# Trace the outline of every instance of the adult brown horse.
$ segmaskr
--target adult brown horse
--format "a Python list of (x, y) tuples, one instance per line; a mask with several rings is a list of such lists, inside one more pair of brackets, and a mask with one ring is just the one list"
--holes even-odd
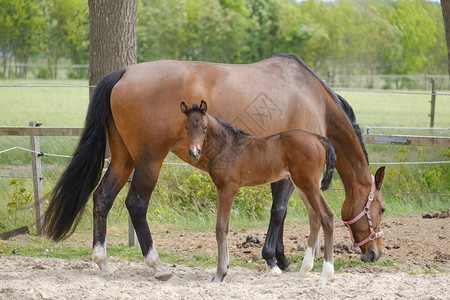
[[(159, 278), (167, 278), (171, 272), (160, 260), (153, 243), (146, 218), (147, 207), (164, 159), (170, 150), (185, 161), (201, 169), (205, 169), (202, 161), (191, 163), (189, 156), (189, 145), (184, 125), (184, 116), (179, 111), (179, 101), (184, 98), (189, 104), (198, 99), (210, 99), (210, 113), (256, 136), (265, 136), (291, 128), (302, 128), (328, 137), (336, 150), (337, 160), (336, 168), (344, 184), (346, 198), (343, 204), (341, 216), (345, 220), (350, 220), (366, 207), (368, 195), (372, 189), (372, 179), (362, 141), (362, 136), (350, 105), (331, 90), (298, 58), (292, 55), (283, 55), (247, 65), (229, 65), (199, 62), (173, 61), (158, 61), (134, 65), (106, 75), (99, 83), (95, 90), (89, 106), (84, 130), (73, 158), (53, 190), (45, 217), (46, 234), (55, 240), (60, 240), (70, 235), (78, 224), (87, 200), (101, 178), (105, 152), (107, 133), (111, 152), (111, 161), (107, 171), (93, 195), (94, 209), (93, 259), (102, 270), (106, 267), (106, 248), (105, 243), (107, 215), (117, 194), (124, 185), (134, 168), (134, 175), (126, 202), (145, 260)], [(282, 270), (290, 264), (283, 255), (282, 235), (288, 200), (293, 190), (293, 185), (287, 178), (272, 184), (273, 202), (269, 227), (263, 255), (272, 271), (277, 274), (280, 270), (275, 261), (275, 255)], [(380, 189), (385, 169), (380, 168), (375, 177), (375, 196), (371, 208), (373, 229), (364, 217), (350, 225), (355, 240), (361, 241), (371, 234), (371, 229), (379, 232), (384, 204)], [(361, 245), (363, 261), (373, 261), (379, 258), (382, 252), (382, 239), (378, 238)], [(305, 257), (309, 257), (313, 251), (320, 227), (317, 217), (308, 205), (311, 232)]]
[[(216, 238), (218, 246), (218, 266), (213, 281), (221, 281), (227, 272), (229, 260), (227, 237), (229, 223), (233, 201), (240, 187), (266, 184), (289, 177), (301, 194), (306, 195), (303, 199), (307, 206), (312, 207), (324, 231), (325, 241), (323, 270), (320, 279), (321, 283), (328, 281), (334, 273), (333, 254), (334, 213), (323, 197), (321, 190), (327, 190), (331, 182), (336, 162), (336, 157), (334, 149), (327, 138), (301, 129), (290, 129), (265, 137), (255, 137), (235, 128), (230, 124), (221, 120), (214, 116), (207, 113), (207, 103), (202, 100), (200, 106), (194, 104), (191, 108), (183, 102), (180, 104), (181, 110), (186, 116), (185, 127), (187, 131), (190, 146), (189, 154), (194, 163), (204, 157), (204, 165), (216, 187), (217, 193), (217, 208)], [(326, 173), (322, 174), (326, 163)], [(319, 187), (319, 182), (323, 174), (323, 179)]]

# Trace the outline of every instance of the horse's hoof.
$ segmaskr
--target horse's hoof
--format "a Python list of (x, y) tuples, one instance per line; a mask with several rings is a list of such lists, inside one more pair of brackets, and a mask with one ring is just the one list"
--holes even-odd
[(282, 271), (277, 265), (273, 267), (268, 267), (268, 268), (265, 274), (266, 276), (270, 276), (274, 275), (277, 276), (282, 274)]
[(218, 282), (219, 283), (223, 281), (223, 278), (221, 279), (216, 276), (213, 276), (212, 281), (213, 282)]
[(172, 276), (172, 273), (169, 271), (166, 271), (162, 272), (157, 272), (154, 277), (159, 280), (161, 281), (165, 281), (169, 280)]
[(98, 267), (101, 272), (104, 273), (108, 273), (110, 270), (108, 265), (107, 260), (95, 261), (94, 259), (94, 261)]
[(282, 270), (285, 272), (293, 272), (294, 270), (290, 265)]

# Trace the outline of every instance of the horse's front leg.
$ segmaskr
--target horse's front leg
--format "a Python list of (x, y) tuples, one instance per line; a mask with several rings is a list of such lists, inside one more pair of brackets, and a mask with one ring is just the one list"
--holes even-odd
[(238, 190), (238, 185), (232, 183), (228, 183), (217, 188), (217, 205), (218, 207), (216, 225), (216, 239), (218, 247), (218, 264), (216, 273), (212, 280), (212, 281), (217, 282), (222, 282), (227, 273), (229, 265), (229, 257), (228, 250), (227, 237), (229, 226), (230, 215), (233, 202)]

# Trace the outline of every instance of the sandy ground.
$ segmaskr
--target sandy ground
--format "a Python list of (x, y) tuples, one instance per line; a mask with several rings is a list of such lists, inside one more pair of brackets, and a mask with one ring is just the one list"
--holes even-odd
[[(318, 283), (320, 273), (311, 271), (306, 278), (301, 278), (297, 272), (288, 272), (276, 277), (265, 276), (264, 262), (260, 259), (261, 245), (249, 247), (241, 247), (249, 233), (264, 239), (264, 230), (233, 230), (229, 236), (230, 254), (233, 258), (244, 259), (256, 265), (256, 270), (237, 267), (231, 268), (223, 283), (218, 284), (210, 282), (215, 269), (211, 268), (189, 267), (181, 265), (170, 265), (173, 275), (168, 281), (162, 282), (153, 278), (149, 269), (141, 262), (131, 262), (115, 257), (109, 257), (110, 272), (102, 274), (88, 257), (80, 260), (67, 260), (51, 258), (33, 258), (18, 256), (0, 256), (0, 299), (203, 299), (337, 299), (363, 297), (373, 299), (450, 299), (450, 269), (449, 218), (424, 219), (419, 215), (400, 218), (388, 218), (384, 220), (385, 239), (384, 244), (386, 248), (383, 260), (396, 262), (390, 267), (371, 266), (355, 267), (346, 266), (342, 272), (335, 274), (334, 279), (325, 285)], [(216, 248), (213, 232), (197, 233), (181, 232), (170, 227), (155, 229), (154, 238), (158, 251), (184, 253), (188, 256), (192, 254), (215, 254)], [(304, 252), (298, 249), (306, 246), (308, 226), (289, 226), (285, 229), (286, 235), (285, 239), (287, 254), (300, 255)], [(357, 257), (353, 250), (343, 250), (345, 244), (349, 246), (348, 233), (340, 223), (336, 223), (335, 254), (336, 258)], [(114, 237), (114, 229), (110, 229), (109, 234)], [(297, 271), (299, 265), (292, 266)], [(112, 240), (110, 244), (118, 243)]]

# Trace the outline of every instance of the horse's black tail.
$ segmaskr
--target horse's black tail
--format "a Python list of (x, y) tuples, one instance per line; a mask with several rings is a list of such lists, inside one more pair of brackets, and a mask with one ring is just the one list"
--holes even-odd
[(106, 130), (108, 122), (112, 120), (112, 116), (110, 104), (110, 97), (112, 89), (124, 74), (124, 70), (119, 70), (105, 76), (98, 84), (94, 92), (90, 102), (85, 123), (85, 127), (72, 159), (60, 178), (50, 195), (50, 202), (45, 214), (45, 232), (48, 237), (56, 241), (64, 239), (71, 235), (74, 231), (81, 219), (83, 210), (88, 200), (90, 195), (100, 180), (104, 163), (106, 144)]
[(328, 189), (330, 185), (335, 168), (336, 162), (336, 156), (334, 148), (331, 143), (327, 138), (322, 136), (318, 136), (319, 140), (321, 141), (324, 146), (326, 150), (326, 169), (325, 173), (321, 182), (321, 190), (324, 191)]

